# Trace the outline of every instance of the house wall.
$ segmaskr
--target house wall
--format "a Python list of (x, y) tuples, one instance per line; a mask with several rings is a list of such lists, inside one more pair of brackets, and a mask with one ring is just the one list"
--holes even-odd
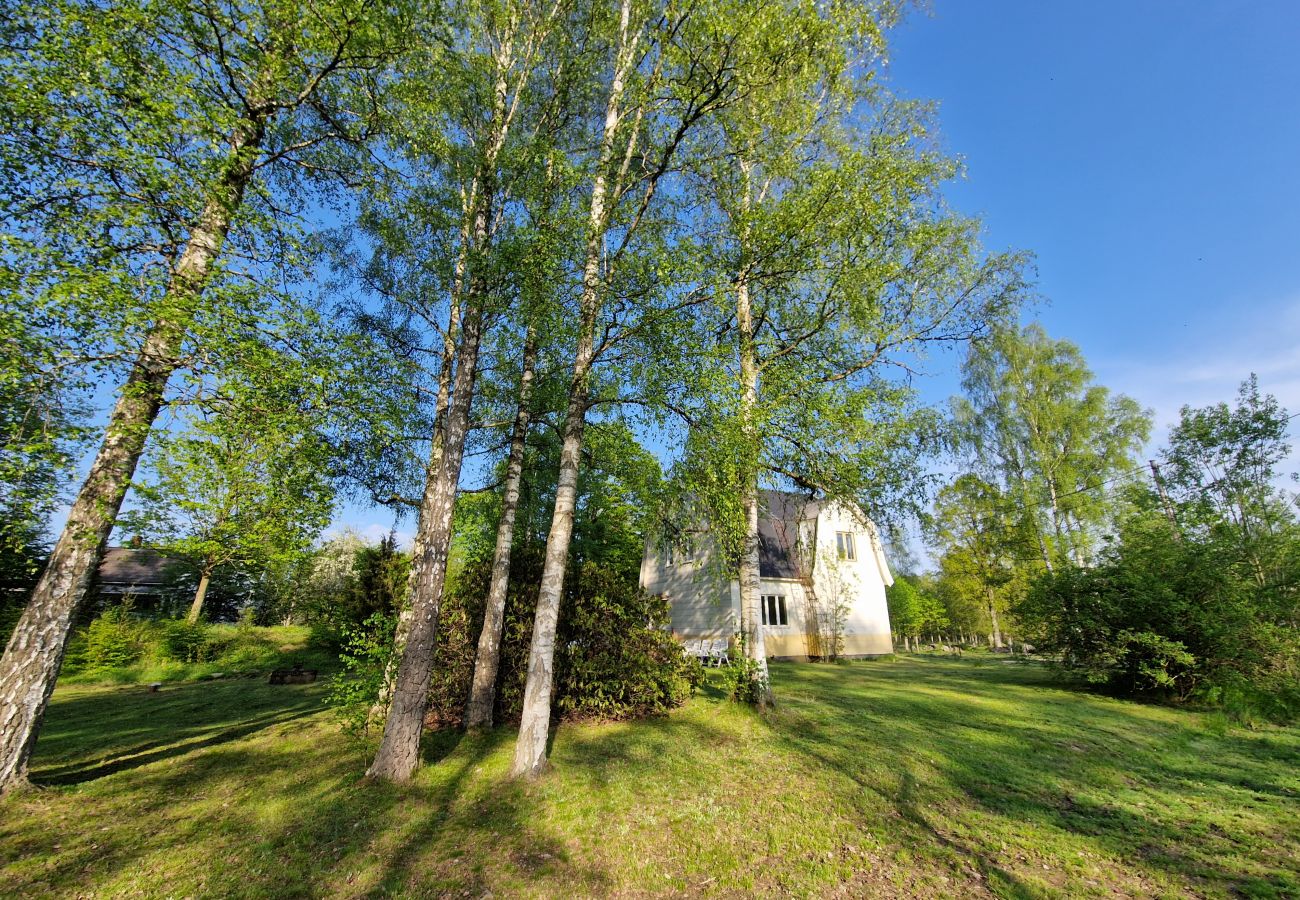
[(728, 638), (737, 631), (739, 620), (738, 590), (733, 597), (725, 579), (714, 562), (713, 548), (702, 539), (692, 553), (678, 547), (674, 552), (673, 564), (668, 566), (663, 553), (648, 542), (642, 562), (640, 584), (648, 593), (663, 595), (669, 599), (672, 633), (681, 639)]
[[(801, 540), (815, 541), (817, 551), (812, 582), (818, 598), (840, 598), (848, 607), (842, 635), (844, 656), (867, 656), (888, 654), (893, 651), (884, 587), (893, 581), (873, 526), (865, 518), (839, 505), (820, 510), (815, 528), (801, 529)], [(667, 565), (663, 552), (648, 542), (641, 566), (640, 585), (650, 593), (666, 595), (670, 603), (672, 632), (679, 639), (730, 638), (740, 627), (739, 583), (724, 576), (715, 560), (714, 547), (702, 537), (693, 552), (676, 548), (672, 565)], [(760, 595), (778, 594), (786, 597), (787, 626), (764, 626), (765, 648), (769, 657), (807, 660), (811, 623), (803, 585), (797, 580), (765, 579), (760, 582)], [(836, 531), (854, 532), (857, 560), (838, 560), (836, 554)]]
[[(893, 647), (885, 589), (893, 580), (874, 526), (858, 512), (842, 504), (831, 504), (821, 510), (816, 527), (816, 559), (813, 582), (819, 603), (840, 601), (847, 607), (843, 630), (843, 656), (866, 656), (893, 653)], [(839, 559), (836, 538), (838, 532), (854, 533), (856, 560)]]
[[(760, 580), (760, 596), (777, 595), (786, 597), (787, 621), (786, 626), (774, 625), (764, 626), (764, 642), (767, 655), (774, 658), (806, 660), (808, 652), (806, 606), (805, 590), (800, 582), (792, 580)], [(736, 583), (737, 596), (740, 591)]]

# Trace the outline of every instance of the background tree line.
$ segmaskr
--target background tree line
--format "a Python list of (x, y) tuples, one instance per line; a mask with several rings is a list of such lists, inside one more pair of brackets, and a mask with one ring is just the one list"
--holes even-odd
[(1150, 433), (1151, 416), (1131, 400), (1096, 385), (1077, 348), (1033, 326), (1001, 329), (973, 346), (963, 370), (965, 395), (953, 400), (949, 433), (959, 474), (938, 491), (925, 526), (938, 571), (931, 575), (910, 573), (890, 589), (891, 621), (902, 643), (986, 643), (994, 648), (1027, 643), (1085, 681), (1119, 692), (1225, 704), (1242, 716), (1294, 717), (1300, 664), (1296, 585), (1297, 495), (1282, 487), (1279, 466), (1289, 457), (1288, 426), (1293, 417), (1262, 389), (1253, 375), (1242, 384), (1235, 403), (1182, 409), (1163, 446), (1149, 462), (1139, 456)]

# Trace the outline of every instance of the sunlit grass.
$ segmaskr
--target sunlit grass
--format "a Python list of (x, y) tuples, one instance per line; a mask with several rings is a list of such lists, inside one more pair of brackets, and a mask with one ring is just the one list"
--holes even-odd
[(1012, 663), (906, 658), (833, 666), (781, 664), (772, 668), (780, 706), (766, 717), (724, 702), (713, 690), (666, 718), (632, 723), (564, 725), (556, 731), (552, 773), (530, 785), (506, 780), (514, 736), (507, 728), (472, 738), (449, 732), (427, 736), (428, 766), (404, 789), (362, 781), (368, 748), (343, 736), (322, 707), (322, 685), (276, 687), (248, 680), (175, 686), (153, 695), (139, 688), (63, 687), (56, 693), (32, 771), (42, 789), (0, 802), (0, 895), (197, 896), (510, 896), (692, 894), (1104, 896), (1123, 895), (1300, 895), (1300, 729), (1229, 730), (1197, 713), (1107, 699), (1056, 688), (1041, 669)]

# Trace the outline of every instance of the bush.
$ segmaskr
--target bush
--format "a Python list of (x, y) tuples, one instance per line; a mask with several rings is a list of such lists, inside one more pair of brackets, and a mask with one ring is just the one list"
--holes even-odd
[(1115, 663), (1117, 672), (1113, 678), (1130, 693), (1172, 691), (1185, 697), (1194, 679), (1196, 659), (1182, 643), (1164, 638), (1150, 631), (1122, 631), (1116, 637), (1117, 655)]
[(1261, 583), (1253, 569), (1242, 565), (1239, 550), (1233, 543), (1210, 536), (1178, 538), (1159, 517), (1127, 522), (1121, 537), (1090, 570), (1064, 566), (1039, 577), (1014, 612), (1039, 650), (1057, 655), (1062, 669), (1118, 693), (1184, 701), (1191, 699), (1218, 706), (1244, 721), (1265, 718), (1288, 722), (1300, 715), (1300, 638), (1279, 595), (1289, 596), (1289, 584)]
[[(684, 702), (703, 680), (703, 670), (696, 661), (687, 658), (665, 628), (668, 618), (666, 600), (645, 594), (625, 577), (591, 562), (572, 567), (562, 602), (554, 667), (553, 710), (567, 718), (626, 718), (661, 713)], [(473, 674), (485, 600), (490, 583), (491, 559), (470, 560), (443, 594), (427, 721), (438, 725), (461, 724)], [(533, 619), (543, 560), (540, 548), (520, 547), (514, 555), (503, 626), (494, 722), (517, 722), (521, 714)], [(332, 700), (351, 730), (365, 730), (371, 705), (379, 695), (392, 651), (393, 620), (373, 616), (364, 628), (349, 632), (343, 656), (344, 671), (335, 679)]]
[(143, 657), (148, 647), (148, 641), (144, 626), (132, 614), (132, 603), (128, 597), (118, 605), (111, 607), (91, 623), (87, 630), (85, 641), (80, 654), (83, 666), (88, 669), (99, 670), (128, 666)]
[(344, 627), (341, 635), (342, 649), (339, 654), (343, 669), (331, 679), (328, 702), (332, 705), (348, 732), (356, 735), (365, 734), (372, 722), (372, 708), (381, 694), (386, 694), (387, 680), (394, 651), (394, 637), (397, 621), (396, 616), (374, 613), (360, 625)]
[(184, 620), (173, 620), (162, 623), (160, 647), (165, 659), (189, 663), (207, 662), (215, 654), (211, 645), (211, 629), (207, 624), (201, 621), (191, 623)]
[(665, 630), (670, 617), (665, 599), (651, 596), (608, 570), (590, 563), (578, 567), (575, 588), (562, 612), (564, 639), (557, 647), (556, 705), (562, 714), (572, 717), (592, 716), (618, 718), (662, 713), (681, 704), (697, 689), (704, 675), (698, 661), (686, 657), (680, 644)]

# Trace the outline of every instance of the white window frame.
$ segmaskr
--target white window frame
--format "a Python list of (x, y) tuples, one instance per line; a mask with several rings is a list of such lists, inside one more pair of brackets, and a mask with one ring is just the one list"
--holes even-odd
[(771, 627), (783, 627), (788, 625), (788, 609), (785, 595), (777, 594), (765, 594), (760, 596), (760, 603), (761, 621), (764, 626)]
[(857, 561), (855, 534), (850, 531), (836, 531), (837, 555), (840, 560), (853, 561)]

